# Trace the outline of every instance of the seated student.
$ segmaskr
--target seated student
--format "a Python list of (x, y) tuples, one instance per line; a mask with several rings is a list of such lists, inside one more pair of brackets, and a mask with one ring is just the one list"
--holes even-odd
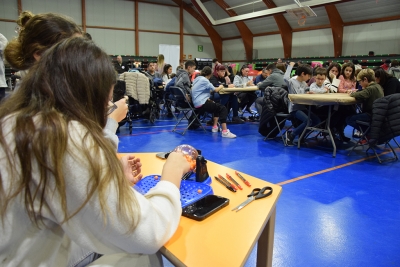
[(190, 96), (192, 83), (191, 82), (190, 77), (194, 72), (196, 68), (196, 65), (194, 61), (190, 60), (189, 60), (185, 62), (185, 69), (177, 69), (175, 84), (175, 86), (180, 88), (184, 90)]
[(172, 78), (170, 76), (172, 72), (172, 66), (169, 64), (165, 64), (163, 70), (162, 75), (161, 73), (163, 81), (166, 86)]
[(338, 92), (341, 93), (349, 93), (357, 90), (356, 88), (355, 67), (353, 63), (346, 63), (341, 66), (341, 75), (339, 76), (340, 84), (339, 82)]
[(113, 86), (116, 82), (115, 70), (107, 54), (92, 42), (81, 37), (73, 37), (56, 44), (41, 54), (41, 59), (32, 66), (19, 90), (10, 95), (9, 101), (3, 102), (0, 108), (0, 165), (1, 171), (0, 212), (0, 260), (3, 266), (76, 266), (70, 260), (76, 257), (73, 249), (75, 244), (87, 252), (94, 251), (100, 254), (135, 254), (137, 261), (146, 259), (150, 267), (150, 258), (176, 231), (181, 216), (180, 187), (181, 176), (191, 168), (182, 154), (175, 152), (169, 155), (163, 169), (160, 181), (145, 197), (131, 187), (130, 182), (137, 182), (133, 176), (132, 167), (127, 157), (123, 157), (121, 163), (116, 154), (113, 144), (103, 136), (102, 129), (106, 124), (108, 108), (107, 104), (113, 93)]
[(390, 67), (391, 61), (390, 59), (386, 59), (382, 65), (380, 67), (386, 71), (388, 71)]
[(261, 72), (261, 74), (257, 75), (254, 81), (254, 84), (257, 85), (261, 84), (261, 82), (263, 82), (270, 74), (270, 70), (266, 69), (268, 68), (263, 68)]
[[(240, 88), (241, 88), (249, 86), (254, 86), (253, 80), (248, 77), (249, 69), (247, 65), (243, 65), (235, 77), (233, 83), (235, 87)], [(257, 97), (257, 95), (253, 92), (240, 92), (238, 95), (238, 99), (240, 100), (239, 107), (239, 109), (243, 110), (246, 106), (246, 111), (252, 114), (253, 112), (251, 109), (251, 107), (255, 101)]]
[(324, 83), (329, 90), (329, 93), (337, 93), (338, 91), (339, 85), (340, 83), (339, 76), (341, 72), (341, 67), (338, 63), (334, 62), (332, 62), (329, 66), (327, 70), (327, 74), (328, 74), (327, 78)]
[(317, 68), (315, 71), (315, 82), (314, 82), (310, 85), (309, 92), (312, 93), (319, 93), (317, 94), (323, 93), (327, 93), (329, 92), (329, 88), (325, 86), (325, 83), (327, 71), (326, 69), (321, 67), (317, 67)]
[[(356, 122), (357, 121), (371, 122), (373, 103), (375, 100), (384, 96), (383, 88), (379, 84), (375, 83), (375, 74), (373, 70), (369, 69), (363, 69), (358, 73), (357, 79), (364, 90), (356, 92), (349, 92), (350, 96), (355, 98), (358, 101), (364, 102), (363, 103), (362, 113), (355, 114), (346, 118), (346, 123), (356, 129), (360, 128)], [(365, 128), (364, 125), (360, 127)]]
[[(259, 83), (257, 83), (257, 87), (262, 91), (263, 91), (268, 87), (274, 87), (287, 88), (287, 84), (284, 80), (284, 72), (280, 69), (274, 64), (269, 64), (265, 69), (268, 74), (268, 76), (263, 82)], [(263, 97), (261, 96), (256, 99), (255, 104), (258, 114), (261, 114), (262, 110)], [(279, 63), (277, 64), (281, 67), (285, 68), (283, 63)]]
[[(289, 94), (302, 94), (307, 93), (308, 89), (309, 89), (306, 83), (307, 80), (309, 80), (312, 74), (312, 70), (310, 66), (305, 64), (299, 65), (296, 70), (296, 76), (290, 78), (290, 74), (295, 63), (291, 62), (288, 67), (284, 77), (285, 81), (287, 81), (289, 92)], [(289, 102), (289, 112), (292, 116), (296, 118), (302, 122), (297, 128), (293, 129), (291, 133), (286, 132), (286, 137), (285, 142), (287, 146), (294, 146), (293, 142), (296, 136), (301, 134), (307, 125), (308, 117), (308, 111), (306, 106)], [(320, 123), (320, 119), (315, 114), (311, 112), (310, 117), (310, 126), (314, 126)]]
[(269, 74), (267, 78), (262, 82), (261, 83), (257, 83), (257, 86), (260, 90), (264, 91), (267, 86), (276, 87), (286, 88), (287, 86), (286, 82), (284, 80), (284, 72), (281, 70), (277, 68), (275, 64), (269, 64), (266, 68), (266, 72)]
[(212, 75), (212, 71), (209, 66), (205, 66), (202, 70), (199, 76), (195, 79), (193, 83), (192, 92), (191, 96), (194, 107), (200, 112), (204, 111), (208, 112), (213, 113), (213, 125), (212, 132), (218, 132), (218, 120), (220, 120), (222, 129), (222, 137), (229, 138), (236, 138), (236, 136), (228, 130), (226, 124), (226, 120), (228, 113), (227, 108), (219, 103), (216, 103), (210, 99), (210, 92), (217, 92), (225, 87), (222, 85), (216, 88), (211, 84), (209, 80)]
[(374, 69), (375, 75), (375, 82), (382, 86), (384, 93), (385, 96), (397, 93), (400, 93), (400, 81), (396, 78), (389, 74), (384, 70), (379, 67)]
[(394, 60), (391, 62), (391, 66), (388, 71), (388, 74), (394, 76), (392, 77), (396, 77), (400, 82), (400, 69), (398, 60)]
[[(341, 141), (347, 142), (351, 140), (344, 135), (345, 121), (346, 116), (353, 114), (352, 107), (348, 106), (339, 106), (334, 108), (335, 110), (331, 116), (330, 122), (330, 126), (334, 133), (338, 134)], [(315, 81), (310, 87), (310, 93), (329, 93), (329, 88), (325, 85), (327, 70), (324, 68), (317, 68), (316, 71)], [(316, 114), (320, 117), (326, 116), (327, 112), (328, 114), (327, 106), (323, 106), (315, 110)]]
[(154, 80), (154, 78), (158, 78), (162, 79), (162, 77), (160, 73), (158, 71), (157, 73), (155, 69), (156, 67), (156, 63), (154, 62), (150, 62), (148, 65), (146, 73), (147, 72)]
[[(245, 122), (239, 118), (238, 113), (239, 108), (238, 103), (238, 99), (236, 95), (236, 93), (230, 93), (228, 94), (218, 94), (220, 101), (221, 105), (227, 105), (225, 104), (229, 103), (231, 108), (232, 108), (233, 114), (232, 122), (240, 124)], [(226, 71), (226, 67), (220, 64), (215, 67), (215, 70), (212, 77), (210, 78), (210, 82), (215, 86), (213, 87), (218, 87), (222, 85), (226, 88), (231, 88), (235, 86), (232, 84), (228, 84), (226, 78), (225, 79)]]

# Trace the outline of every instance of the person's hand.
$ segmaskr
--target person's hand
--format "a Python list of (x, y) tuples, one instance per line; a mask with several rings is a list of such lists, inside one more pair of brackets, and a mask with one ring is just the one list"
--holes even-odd
[(290, 62), (289, 64), (292, 68), (295, 64), (295, 62)]
[(225, 76), (226, 85), (227, 84), (231, 83), (230, 82), (230, 78), (227, 76)]
[(228, 88), (232, 88), (235, 87), (234, 84), (230, 84), (229, 83)]
[(247, 82), (246, 85), (249, 86), (254, 85), (252, 80), (251, 80)]
[(330, 72), (329, 75), (331, 79), (337, 78), (336, 77), (336, 75), (334, 73)]
[(118, 107), (112, 112), (112, 113), (108, 115), (108, 117), (113, 119), (118, 122), (119, 122), (126, 118), (127, 110), (128, 112), (128, 107), (126, 103), (126, 99), (124, 98), (121, 99), (113, 103)]
[(174, 183), (179, 189), (181, 181), (182, 177), (185, 173), (189, 172), (191, 167), (184, 154), (179, 152), (171, 152), (168, 157), (165, 164), (164, 165), (161, 177), (161, 181), (162, 180), (168, 181)]
[(142, 165), (139, 158), (135, 158), (135, 156), (131, 155), (126, 155), (128, 156), (123, 156), (120, 160), (122, 164), (125, 175), (130, 184), (133, 185), (135, 184), (143, 178), (143, 176), (141, 173), (141, 167)]

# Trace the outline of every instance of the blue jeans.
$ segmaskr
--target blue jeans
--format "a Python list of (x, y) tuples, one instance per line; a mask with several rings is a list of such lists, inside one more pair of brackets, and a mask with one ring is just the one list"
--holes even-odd
[[(346, 124), (349, 125), (358, 130), (359, 129), (359, 125), (355, 122), (358, 120), (358, 121), (369, 122), (371, 121), (371, 116), (367, 113), (360, 113), (352, 116), (347, 117), (346, 120)], [(364, 133), (367, 128), (367, 126), (360, 125)]]
[[(301, 134), (304, 130), (307, 125), (308, 117), (308, 111), (301, 110), (297, 110), (292, 112), (291, 115), (301, 121), (303, 122), (296, 128), (292, 131), (292, 133), (293, 137), (294, 137)], [(310, 115), (310, 126), (314, 126), (320, 123), (321, 122), (318, 116), (311, 112)]]

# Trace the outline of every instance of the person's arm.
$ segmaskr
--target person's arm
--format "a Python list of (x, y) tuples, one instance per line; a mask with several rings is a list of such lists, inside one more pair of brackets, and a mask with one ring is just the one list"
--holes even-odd
[(334, 76), (331, 77), (333, 78), (332, 82), (327, 78), (324, 83), (324, 85), (327, 89), (328, 87), (329, 92), (335, 92), (335, 94), (338, 90), (339, 84), (340, 84), (340, 80), (338, 79)]
[(316, 83), (315, 82), (311, 84), (310, 87), (310, 92), (315, 93), (321, 94), (322, 93), (326, 93), (327, 91), (327, 89), (318, 87)]
[(269, 76), (263, 81), (259, 84), (256, 86), (261, 90), (265, 90), (266, 87), (273, 85), (274, 81), (274, 77), (275, 76), (271, 75)]
[(358, 101), (364, 101), (366, 100), (371, 96), (370, 92), (371, 91), (366, 88), (367, 89), (360, 90), (362, 91), (353, 92), (349, 95), (353, 97)]
[[(189, 164), (181, 153), (171, 152), (164, 166), (160, 182), (144, 196), (132, 188), (131, 193), (137, 201), (137, 208), (131, 216), (131, 220), (120, 220), (118, 209), (119, 205), (119, 194), (114, 181), (122, 178), (113, 178), (105, 190), (107, 206), (108, 206), (106, 221), (104, 222), (97, 193), (93, 195), (90, 200), (79, 213), (74, 216), (66, 223), (60, 224), (63, 230), (71, 240), (81, 246), (101, 254), (124, 253), (133, 253), (154, 254), (173, 235), (177, 228), (181, 214), (181, 207), (179, 187), (182, 175), (189, 170)], [(70, 212), (75, 210), (87, 196), (87, 188), (91, 175), (88, 170), (90, 166), (81, 152), (82, 140), (82, 129), (75, 129), (78, 131), (71, 134), (73, 141), (70, 145), (63, 167), (65, 177), (69, 178), (66, 184), (66, 192), (68, 199), (68, 205)], [(65, 219), (56, 193), (48, 196), (46, 203), (51, 211), (51, 219), (59, 223)], [(108, 168), (102, 151), (90, 157), (97, 159), (103, 168)], [(131, 234), (129, 230), (135, 219), (137, 226)], [(90, 145), (89, 140), (86, 140), (85, 145)]]
[(286, 71), (284, 75), (284, 80), (289, 87), (289, 81), (291, 77), (290, 76), (291, 73), (294, 65), (295, 64), (294, 62), (290, 62), (290, 63), (287, 67)]

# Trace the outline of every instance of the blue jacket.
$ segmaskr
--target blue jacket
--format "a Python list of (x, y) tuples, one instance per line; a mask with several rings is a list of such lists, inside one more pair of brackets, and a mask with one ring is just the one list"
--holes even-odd
[(197, 108), (202, 106), (210, 97), (210, 92), (215, 90), (214, 86), (208, 79), (203, 76), (199, 76), (194, 80), (191, 94), (193, 105)]

